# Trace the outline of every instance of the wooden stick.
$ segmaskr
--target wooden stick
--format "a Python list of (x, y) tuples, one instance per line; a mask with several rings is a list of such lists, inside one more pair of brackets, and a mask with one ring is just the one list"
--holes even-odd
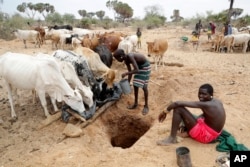
[(87, 120), (76, 113), (72, 111), (69, 109), (67, 109), (67, 113), (68, 112), (73, 116), (78, 119), (84, 122)]
[(96, 120), (98, 116), (99, 117), (102, 113), (104, 113), (105, 110), (117, 102), (115, 101), (110, 101), (112, 102), (108, 102), (98, 109), (92, 118), (86, 121), (81, 124), (80, 125), (81, 128), (83, 128), (87, 126)]
[(38, 128), (38, 130), (43, 128), (49, 125), (55, 121), (56, 121), (61, 118), (61, 112), (57, 112), (56, 114), (52, 115), (51, 115), (44, 120), (43, 120)]

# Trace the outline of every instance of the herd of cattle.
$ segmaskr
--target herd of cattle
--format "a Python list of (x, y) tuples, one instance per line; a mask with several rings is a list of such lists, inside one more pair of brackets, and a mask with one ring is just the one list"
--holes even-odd
[[(0, 75), (6, 83), (8, 92), (8, 96), (11, 107), (11, 115), (13, 119), (17, 117), (14, 109), (12, 93), (17, 94), (17, 89), (25, 89), (32, 90), (33, 94), (33, 103), (35, 96), (34, 92), (36, 92), (40, 100), (46, 117), (50, 116), (47, 106), (45, 96), (46, 92), (50, 96), (54, 111), (59, 111), (55, 101), (59, 102), (63, 101), (74, 110), (81, 114), (94, 105), (96, 100), (103, 100), (103, 92), (112, 89), (117, 76), (117, 71), (111, 68), (113, 59), (112, 53), (117, 49), (123, 49), (126, 54), (136, 51), (138, 39), (136, 35), (129, 35), (119, 32), (113, 32), (97, 33), (88, 29), (77, 28), (67, 25), (62, 26), (36, 27), (26, 30), (15, 30), (14, 33), (16, 37), (23, 41), (25, 48), (27, 48), (26, 40), (31, 40), (35, 43), (35, 47), (41, 47), (50, 39), (53, 51), (52, 55), (41, 53), (32, 56), (25, 54), (8, 52), (0, 56)], [(222, 48), (226, 48), (228, 52), (232, 52), (236, 45), (242, 45), (242, 53), (246, 53), (250, 43), (250, 34), (237, 31), (237, 29), (233, 29), (233, 34), (225, 36), (220, 34), (216, 34), (212, 43), (212, 47), (214, 51), (219, 52)], [(150, 42), (146, 42), (147, 46), (148, 56), (154, 58), (155, 68), (157, 71), (157, 64), (163, 63), (163, 56), (168, 48), (168, 43), (167, 39), (161, 38)], [(250, 27), (246, 27), (249, 32)]]
[(230, 53), (237, 49), (235, 48), (237, 47), (241, 47), (242, 49), (242, 53), (247, 53), (245, 52), (250, 51), (250, 26), (246, 26), (248, 27), (243, 27), (238, 30), (237, 28), (233, 27), (232, 28), (232, 34), (224, 36), (224, 34), (220, 33), (216, 34), (214, 39), (213, 40), (213, 45), (212, 43), (213, 51), (218, 52), (220, 52), (224, 50)]
[[(11, 117), (15, 119), (17, 116), (14, 107), (12, 94), (17, 96), (17, 89), (33, 90), (33, 103), (37, 92), (46, 117), (51, 116), (47, 108), (46, 93), (48, 94), (55, 111), (59, 111), (56, 102), (63, 101), (74, 110), (81, 114), (94, 105), (97, 100), (103, 100), (103, 91), (113, 89), (114, 83), (117, 78), (117, 71), (111, 68), (113, 59), (112, 53), (117, 49), (122, 49), (127, 53), (136, 52), (137, 39), (137, 35), (126, 35), (120, 32), (116, 32), (97, 34), (88, 29), (74, 28), (70, 26), (54, 26), (46, 28), (37, 27), (31, 30), (18, 30), (14, 31), (15, 36), (24, 42), (25, 48), (27, 48), (26, 41), (31, 40), (35, 41), (35, 46), (41, 47), (45, 44), (47, 40), (51, 40), (52, 45), (52, 49), (57, 49), (51, 54), (39, 53), (35, 55), (30, 55), (21, 53), (7, 52), (0, 56), (0, 77), (5, 81), (8, 92), (8, 96), (11, 108)], [(148, 42), (148, 54), (157, 57), (161, 60), (168, 47), (166, 39), (160, 40), (158, 39), (152, 42)]]

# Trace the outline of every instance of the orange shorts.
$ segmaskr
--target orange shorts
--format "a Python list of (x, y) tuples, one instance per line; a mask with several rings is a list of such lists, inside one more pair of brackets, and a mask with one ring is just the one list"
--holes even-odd
[(217, 138), (221, 133), (221, 132), (219, 133), (214, 130), (207, 125), (206, 124), (204, 121), (204, 118), (198, 118), (197, 120), (197, 124), (189, 131), (189, 135), (194, 139), (197, 141), (201, 142), (202, 143), (209, 143)]

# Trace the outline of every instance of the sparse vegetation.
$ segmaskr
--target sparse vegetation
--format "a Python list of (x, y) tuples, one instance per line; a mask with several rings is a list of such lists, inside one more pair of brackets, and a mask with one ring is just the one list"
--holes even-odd
[[(23, 29), (27, 28), (27, 22), (34, 24), (46, 26), (51, 25), (55, 25), (70, 24), (73, 26), (84, 28), (93, 28), (90, 26), (101, 27), (107, 29), (114, 28), (122, 26), (129, 26), (145, 28), (150, 29), (157, 28), (166, 25), (176, 25), (186, 27), (193, 27), (196, 22), (201, 19), (203, 23), (208, 23), (210, 20), (216, 23), (218, 28), (223, 25), (223, 23), (229, 20), (229, 12), (230, 14), (230, 20), (231, 24), (237, 27), (245, 26), (250, 24), (250, 18), (248, 15), (240, 17), (243, 11), (242, 9), (238, 8), (233, 8), (233, 1), (230, 1), (230, 8), (215, 14), (208, 10), (206, 16), (198, 14), (193, 18), (187, 19), (181, 16), (181, 12), (177, 9), (173, 10), (173, 15), (169, 20), (161, 13), (165, 13), (164, 12), (159, 5), (145, 7), (145, 14), (144, 18), (133, 18), (133, 10), (128, 4), (120, 2), (116, 0), (110, 0), (106, 2), (107, 9), (108, 8), (114, 12), (114, 20), (105, 15), (105, 12), (101, 10), (96, 12), (88, 11), (81, 9), (78, 10), (78, 14), (83, 18), (78, 19), (72, 14), (68, 13), (62, 15), (55, 10), (54, 6), (47, 3), (43, 4), (44, 3), (31, 4), (33, 3), (23, 3), (17, 6), (17, 10), (21, 13), (10, 16), (0, 11), (0, 38), (8, 40), (13, 39), (13, 34), (11, 33), (13, 30), (18, 28)], [(43, 20), (39, 19), (35, 19), (35, 16), (42, 16)], [(24, 13), (27, 15), (20, 15)]]

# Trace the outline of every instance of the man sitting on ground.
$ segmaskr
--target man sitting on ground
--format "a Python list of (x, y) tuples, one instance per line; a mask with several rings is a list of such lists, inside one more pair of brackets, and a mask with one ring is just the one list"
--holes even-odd
[[(199, 101), (177, 101), (172, 103), (167, 107), (167, 111), (161, 112), (158, 118), (159, 122), (163, 122), (166, 118), (166, 114), (173, 110), (172, 124), (170, 136), (163, 140), (157, 142), (158, 145), (168, 145), (173, 143), (177, 143), (177, 132), (179, 128), (180, 123), (183, 121), (188, 133), (190, 137), (199, 142), (204, 143), (209, 143), (215, 140), (220, 135), (225, 123), (226, 117), (225, 111), (223, 105), (221, 101), (213, 97), (213, 87), (209, 84), (205, 84), (200, 86), (198, 94)], [(200, 108), (203, 113), (198, 118), (193, 115), (186, 107), (195, 108)]]

